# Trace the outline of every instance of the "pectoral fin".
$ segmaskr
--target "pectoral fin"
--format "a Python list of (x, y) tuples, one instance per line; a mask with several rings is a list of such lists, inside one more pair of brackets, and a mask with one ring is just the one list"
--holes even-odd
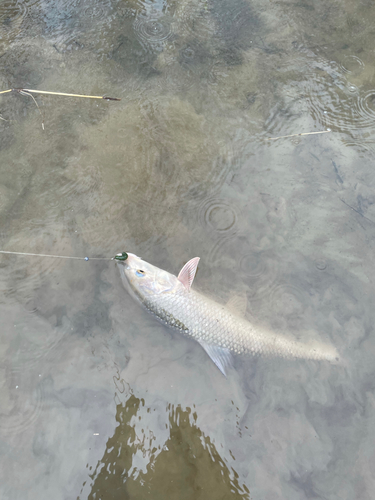
[(247, 302), (248, 304), (246, 292), (241, 295), (232, 295), (228, 302), (227, 301), (226, 307), (229, 311), (237, 315), (241, 316), (245, 316), (247, 308)]
[(208, 344), (200, 340), (199, 342), (208, 355), (216, 365), (224, 376), (227, 376), (226, 372), (227, 368), (233, 366), (233, 359), (231, 354), (228, 349)]
[(195, 257), (187, 262), (181, 270), (177, 278), (185, 287), (185, 288), (189, 291), (194, 279), (200, 258), (199, 257)]

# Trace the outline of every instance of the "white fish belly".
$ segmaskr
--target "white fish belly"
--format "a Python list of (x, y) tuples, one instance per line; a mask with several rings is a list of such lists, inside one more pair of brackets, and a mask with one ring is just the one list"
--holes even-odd
[(166, 324), (203, 343), (227, 349), (233, 353), (260, 356), (309, 359), (334, 361), (338, 358), (335, 349), (331, 346), (319, 343), (309, 344), (304, 344), (289, 338), (254, 328), (248, 321), (232, 313), (223, 306), (190, 289), (190, 291), (177, 292), (160, 294), (145, 302), (146, 308), (155, 314)]

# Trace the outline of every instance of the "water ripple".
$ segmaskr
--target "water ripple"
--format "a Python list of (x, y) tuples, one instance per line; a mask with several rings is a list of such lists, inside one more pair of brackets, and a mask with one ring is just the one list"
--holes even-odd
[[(15, 326), (15, 334), (20, 338), (19, 347), (12, 357), (12, 364), (10, 369), (13, 374), (17, 374), (28, 373), (35, 368), (42, 365), (43, 360), (47, 358), (50, 362), (59, 357), (60, 353), (59, 347), (61, 346), (64, 338), (70, 333), (68, 324), (58, 328), (52, 328), (50, 324), (46, 321), (42, 321), (38, 314), (37, 308), (33, 300), (31, 299), (25, 302), (24, 307), (27, 311), (22, 321), (19, 320)], [(39, 335), (34, 335), (36, 330)], [(31, 336), (30, 331), (35, 332)]]
[(34, 2), (16, 2), (16, 3), (12, 0), (2, 0), (0, 8), (0, 28), (6, 32), (10, 32), (11, 33), (18, 30), (23, 20), (27, 15), (29, 7)]
[[(312, 116), (316, 121), (320, 129), (329, 129), (344, 133), (342, 140), (347, 145), (363, 151), (374, 153), (373, 145), (374, 141), (375, 109), (375, 89), (364, 90), (356, 84), (355, 77), (361, 73), (364, 67), (363, 61), (354, 55), (345, 56), (341, 62), (329, 61), (306, 49), (301, 49), (295, 61), (296, 77), (285, 89), (282, 99), (272, 108), (266, 123), (266, 128), (270, 135), (286, 135), (296, 131), (292, 127), (294, 119), (298, 119), (302, 114)], [(299, 79), (303, 72), (303, 81)]]
[(236, 233), (237, 228), (237, 221), (238, 217), (236, 208), (231, 204), (229, 202), (213, 198), (206, 200), (200, 209), (200, 220), (203, 226), (207, 227), (222, 234)]
[(90, 43), (92, 36), (96, 37), (100, 29), (105, 25), (110, 25), (114, 17), (112, 0), (103, 0), (100, 2), (91, 2), (91, 0), (82, 0), (78, 2), (75, 0), (60, 0), (55, 2), (44, 2), (39, 5), (44, 24), (44, 30), (47, 35), (52, 38), (58, 51), (68, 51), (82, 49), (86, 43)]
[(341, 69), (344, 73), (352, 74), (357, 76), (358, 75), (362, 72), (365, 66), (363, 61), (358, 57), (353, 55), (348, 55), (350, 56), (345, 56), (339, 64), (339, 65)]
[[(104, 186), (103, 190), (113, 192), (121, 186), (121, 199), (117, 200), (123, 208), (123, 199), (152, 208), (153, 213), (165, 213), (166, 208), (184, 206), (195, 211), (196, 201), (203, 201), (213, 196), (220, 188), (227, 177), (228, 172), (236, 168), (238, 160), (231, 148), (222, 148), (218, 154), (218, 144), (213, 138), (209, 126), (203, 118), (195, 112), (194, 108), (185, 102), (177, 99), (162, 99), (151, 106), (148, 102), (137, 110), (138, 115), (133, 122), (139, 132), (127, 146), (126, 169), (123, 168), (124, 160), (120, 157), (119, 169), (102, 172)], [(129, 126), (116, 130), (117, 140), (128, 140)], [(133, 109), (130, 113), (137, 111)]]
[(299, 317), (302, 315), (304, 308), (300, 298), (304, 296), (304, 290), (294, 285), (284, 283), (286, 284), (279, 284), (273, 288), (269, 298), (270, 302), (270, 306), (275, 314), (276, 315)]
[(317, 259), (315, 262), (315, 266), (318, 270), (323, 271), (325, 270), (327, 266), (327, 262), (323, 259)]
[(375, 123), (375, 89), (374, 89), (361, 96), (358, 97), (357, 104), (358, 108), (358, 112), (361, 118), (361, 127), (373, 127)]
[[(254, 37), (257, 37), (257, 25), (259, 21), (249, 2), (241, 0), (231, 0), (230, 5), (230, 9), (226, 6), (225, 2), (215, 2), (213, 5), (212, 13), (216, 23), (216, 29), (215, 36), (226, 45), (227, 49), (239, 48), (246, 49), (252, 45)], [(235, 53), (230, 50), (230, 56), (236, 60)], [(229, 64), (233, 64), (232, 60)]]
[(91, 20), (94, 19), (103, 19), (108, 13), (108, 6), (105, 5), (105, 2), (99, 3), (91, 3), (87, 5), (85, 5), (82, 9), (83, 18)]
[(157, 45), (171, 37), (172, 33), (170, 25), (165, 18), (160, 17), (148, 18), (142, 15), (143, 16), (137, 16), (133, 24), (133, 27), (135, 32), (141, 40), (153, 45)]
[(1, 390), (2, 394), (1, 396), (2, 402), (0, 414), (0, 432), (6, 435), (11, 433), (15, 433), (19, 434), (26, 430), (37, 419), (41, 412), (44, 396), (43, 385), (39, 383), (35, 384), (35, 382), (28, 377), (23, 377), (19, 382), (18, 378), (13, 376), (11, 379), (11, 387), (7, 387), (3, 386)]
[(240, 260), (240, 269), (249, 277), (255, 280), (257, 280), (263, 275), (267, 272), (267, 262), (263, 259), (259, 253), (252, 253), (243, 256)]
[(305, 85), (305, 95), (313, 115), (324, 127), (344, 131), (352, 132), (356, 130), (362, 130), (374, 127), (375, 121), (375, 90), (371, 90), (363, 94), (358, 87), (350, 82), (339, 80), (332, 85), (328, 85), (325, 75), (315, 75), (315, 78), (311, 78)]
[(245, 254), (240, 260), (240, 268), (246, 276), (246, 281), (249, 285), (251, 289), (250, 294), (253, 300), (259, 300), (269, 297), (274, 286), (278, 279), (280, 272), (277, 260), (274, 256), (267, 255), (267, 252), (255, 253)]
[(267, 251), (260, 251), (256, 248), (256, 244), (248, 239), (248, 235), (236, 234), (235, 238), (230, 234), (218, 239), (209, 253), (208, 260), (218, 265), (221, 259), (225, 256), (236, 255), (236, 275), (240, 276), (242, 281), (249, 286), (248, 295), (252, 301), (257, 301), (270, 297), (280, 276), (280, 266), (277, 256)]
[(186, 35), (190, 35), (195, 40), (200, 40), (205, 42), (214, 36), (217, 29), (215, 21), (208, 10), (206, 1), (202, 0), (197, 2), (182, 2), (176, 11), (175, 18), (178, 19), (179, 29), (179, 33)]

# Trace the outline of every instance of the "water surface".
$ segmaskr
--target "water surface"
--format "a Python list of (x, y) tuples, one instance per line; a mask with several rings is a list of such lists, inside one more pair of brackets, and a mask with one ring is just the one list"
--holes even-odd
[[(1, 318), (0, 385), (0, 497), (8, 500), (154, 498), (189, 499), (372, 499), (375, 486), (373, 472), (375, 433), (374, 354), (374, 201), (375, 90), (373, 57), (375, 9), (371, 1), (339, 0), (331, 4), (314, 1), (193, 0), (176, 2), (119, 0), (4, 0), (0, 6), (0, 88), (24, 88), (119, 97), (121, 102), (37, 96), (40, 113), (31, 97), (13, 93), (0, 96), (0, 244), (2, 250), (73, 256), (108, 257), (126, 249), (175, 274), (192, 256), (202, 257), (194, 286), (224, 304), (233, 294), (247, 294), (247, 316), (304, 341), (314, 337), (334, 344), (347, 363), (343, 366), (301, 361), (239, 359), (226, 380), (197, 344), (170, 331), (135, 304), (123, 288), (114, 262), (52, 259), (9, 255), (0, 256)], [(293, 135), (329, 129), (330, 133), (302, 136)]]

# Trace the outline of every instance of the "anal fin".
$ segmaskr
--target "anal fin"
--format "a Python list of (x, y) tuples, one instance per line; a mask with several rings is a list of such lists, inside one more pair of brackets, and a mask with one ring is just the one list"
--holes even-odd
[(214, 363), (225, 377), (227, 376), (226, 372), (227, 368), (233, 366), (233, 360), (231, 352), (228, 349), (206, 343), (202, 341), (199, 341), (200, 344)]

